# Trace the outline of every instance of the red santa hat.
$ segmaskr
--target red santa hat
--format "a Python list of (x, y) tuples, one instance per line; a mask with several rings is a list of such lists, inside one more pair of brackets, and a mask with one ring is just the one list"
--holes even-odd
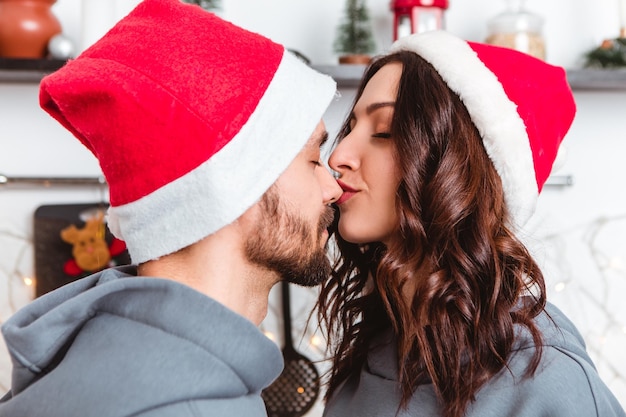
[(392, 50), (408, 50), (418, 54), (431, 64), (447, 84), (462, 100), (481, 136), (486, 150), (502, 180), (506, 202), (514, 223), (518, 226), (524, 225), (534, 212), (538, 196), (551, 171), (561, 143), (572, 123), (576, 112), (576, 105), (563, 68), (550, 65), (529, 55), (510, 49), (465, 41), (445, 31), (433, 31), (401, 38), (393, 44)]
[(110, 202), (108, 225), (115, 236), (125, 241), (133, 262), (139, 263), (169, 254), (200, 240), (234, 221), (258, 200), (277, 179), (304, 146), (336, 93), (336, 83), (329, 77), (315, 72), (278, 44), (233, 25), (198, 7), (175, 0), (144, 0), (101, 39), (74, 60), (41, 81), (40, 105), (81, 141), (97, 158), (109, 186)]

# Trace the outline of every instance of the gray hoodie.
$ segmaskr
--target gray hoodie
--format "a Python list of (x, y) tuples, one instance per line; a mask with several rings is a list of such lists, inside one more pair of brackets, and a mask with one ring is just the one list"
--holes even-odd
[[(624, 411), (616, 399), (599, 377), (591, 360), (585, 350), (583, 339), (573, 324), (554, 306), (549, 304), (546, 309), (553, 322), (543, 313), (536, 320), (544, 338), (544, 344), (542, 360), (534, 377), (530, 379), (521, 378), (534, 351), (534, 341), (526, 329), (517, 328), (517, 338), (509, 365), (510, 370), (504, 369), (483, 387), (466, 411), (465, 417), (626, 417)], [(344, 384), (329, 402), (324, 413), (324, 417), (405, 417), (436, 417), (442, 415), (432, 384), (421, 385), (415, 392), (406, 409), (398, 411), (400, 398), (398, 388), (396, 344), (392, 332), (388, 332), (378, 340), (374, 342), (365, 367)]]
[(188, 287), (169, 280), (136, 277), (133, 266), (116, 269), (110, 269), (75, 282), (43, 296), (16, 313), (1, 327), (13, 362), (11, 391), (0, 401), (0, 417), (118, 417), (127, 416), (156, 417), (213, 416), (246, 417), (265, 416), (266, 412), (260, 392), (281, 373), (282, 358), (279, 348), (262, 334), (254, 324), (211, 299)]

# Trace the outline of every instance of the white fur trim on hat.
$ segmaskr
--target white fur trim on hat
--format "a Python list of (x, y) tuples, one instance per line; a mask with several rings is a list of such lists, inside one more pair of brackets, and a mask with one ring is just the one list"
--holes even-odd
[(282, 60), (267, 90), (249, 119), (236, 136), (215, 155), (195, 169), (141, 199), (109, 209), (109, 226), (114, 235), (125, 241), (134, 263), (139, 263), (168, 254), (198, 241), (236, 220), (265, 193), (289, 165), (306, 144), (336, 93), (336, 84), (330, 77), (317, 73), (286, 51)]
[(434, 31), (401, 38), (392, 45), (392, 51), (405, 50), (417, 53), (433, 66), (452, 91), (458, 94), (468, 111), (483, 140), (487, 152), (502, 180), (507, 206), (515, 223), (519, 226), (525, 224), (534, 211), (539, 192), (535, 176), (532, 151), (524, 122), (517, 111), (517, 105), (509, 99), (502, 85), (494, 74), (478, 57), (476, 53), (467, 42), (444, 31)]

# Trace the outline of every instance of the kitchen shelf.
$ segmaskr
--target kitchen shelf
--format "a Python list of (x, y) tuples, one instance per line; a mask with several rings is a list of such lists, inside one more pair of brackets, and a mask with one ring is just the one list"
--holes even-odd
[(621, 68), (617, 69), (582, 69), (568, 70), (567, 73), (568, 80), (573, 90), (626, 90), (626, 68)]
[[(42, 77), (62, 67), (66, 61), (55, 59), (26, 59), (0, 58), (0, 82), (21, 82), (38, 83)], [(626, 91), (626, 68), (618, 69), (575, 69), (567, 71), (568, 79), (573, 90), (622, 90)], [(313, 65), (313, 68), (334, 78), (340, 88), (356, 88), (365, 69), (366, 65)]]
[(27, 83), (39, 83), (43, 76), (55, 71), (60, 68), (65, 64), (66, 60), (50, 59), (33, 59), (11, 58), (0, 58), (0, 82)]
[(361, 78), (366, 67), (366, 65), (356, 64), (351, 64), (349, 65), (312, 65), (313, 68), (320, 72), (331, 76), (337, 83), (339, 88), (354, 88), (358, 87)]
[[(586, 69), (575, 69), (567, 71), (568, 80), (573, 90), (626, 90), (626, 68), (614, 69)], [(333, 77), (337, 82), (339, 87), (348, 88), (357, 87), (362, 74), (365, 68), (364, 65), (321, 65), (312, 67)]]

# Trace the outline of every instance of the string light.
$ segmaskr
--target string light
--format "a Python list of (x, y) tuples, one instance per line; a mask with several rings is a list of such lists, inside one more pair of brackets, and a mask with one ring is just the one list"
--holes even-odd
[[(7, 289), (4, 291), (0, 291), (0, 325), (11, 315), (18, 309), (25, 305), (33, 298), (34, 280), (26, 277), (33, 276), (30, 272), (33, 263), (32, 250), (32, 239), (19, 233), (8, 230), (0, 230), (0, 246), (3, 250), (4, 256), (0, 258), (0, 285)], [(10, 381), (10, 368), (7, 368), (7, 375), (0, 375), (0, 389), (2, 393), (9, 391), (8, 385)]]
[(613, 270), (623, 272), (623, 266), (622, 259), (618, 258), (619, 257), (614, 257), (609, 260), (608, 267)]
[[(618, 288), (626, 288), (626, 251), (616, 256), (608, 252), (620, 248), (603, 249), (601, 237), (610, 230), (619, 229), (618, 222), (626, 220), (626, 214), (610, 218), (598, 218), (588, 223), (540, 237), (543, 247), (547, 249), (545, 269), (557, 269), (555, 274), (546, 273), (547, 284), (553, 290), (554, 302), (572, 318), (583, 335), (589, 352), (601, 373), (602, 377), (623, 404), (626, 397), (626, 368), (621, 354), (617, 354), (615, 347), (626, 335), (626, 314), (612, 310), (623, 307), (617, 300)], [(32, 272), (32, 238), (7, 230), (0, 230), (0, 247), (5, 250), (5, 255), (0, 260), (0, 286), (5, 286), (6, 292), (0, 290), (0, 324), (14, 312), (33, 299), (36, 280)], [(326, 341), (317, 332), (317, 326), (309, 326), (307, 320), (315, 304), (317, 289), (296, 288), (297, 295), (294, 299), (295, 309), (291, 315), (301, 320), (294, 320), (294, 340), (307, 341), (298, 347), (321, 367), (329, 366), (325, 357)], [(282, 331), (277, 330), (282, 323), (281, 319), (282, 311), (276, 306), (280, 304), (275, 298), (269, 305), (267, 318), (260, 326), (266, 337), (278, 344)], [(577, 255), (576, 262), (588, 262), (587, 268), (593, 271), (582, 270), (567, 256), (572, 244), (588, 253), (588, 259), (582, 259)], [(0, 390), (6, 391), (10, 375), (0, 375)], [(597, 320), (587, 324), (585, 319), (591, 315), (600, 315)], [(548, 282), (551, 276), (559, 277), (559, 281), (552, 283)], [(13, 252), (7, 253), (6, 248), (10, 248)], [(576, 266), (576, 270), (572, 270), (572, 265)]]
[(310, 344), (315, 347), (318, 348), (324, 344), (324, 342), (321, 337), (320, 337), (317, 335), (313, 335), (310, 340)]
[[(601, 377), (621, 402), (626, 407), (626, 368), (623, 364), (623, 355), (613, 347), (626, 336), (626, 315), (610, 308), (618, 309), (622, 305), (609, 302), (616, 295), (613, 289), (623, 285), (626, 289), (626, 251), (615, 256), (608, 252), (617, 248), (604, 249), (600, 238), (605, 231), (619, 229), (619, 222), (626, 220), (626, 215), (610, 218), (600, 218), (573, 228), (552, 233), (542, 236), (538, 233), (542, 248), (547, 249), (544, 257), (547, 265), (542, 266), (546, 275), (546, 283), (554, 292), (547, 297), (566, 313), (570, 318), (577, 317), (575, 321), (585, 340), (588, 350), (600, 372)], [(307, 322), (294, 322), (294, 334), (298, 333), (303, 335), (302, 340), (308, 340), (300, 347), (316, 361), (317, 365), (327, 370), (330, 365), (326, 356), (326, 340), (317, 333), (317, 326), (307, 326)], [(300, 297), (293, 301), (301, 303), (300, 308), (294, 316), (308, 317), (317, 297), (317, 291), (313, 289), (301, 289)], [(588, 254), (587, 260), (571, 256), (569, 245), (577, 245)], [(268, 326), (281, 324), (280, 310), (276, 310), (266, 320)], [(591, 276), (577, 268), (577, 262), (586, 262), (593, 266), (595, 275)], [(602, 319), (588, 323), (584, 320), (592, 314), (599, 314)], [(551, 269), (557, 270), (554, 274), (547, 271)], [(558, 281), (550, 282), (555, 277)]]
[(557, 272), (545, 274), (547, 280), (554, 276), (562, 280), (553, 285), (555, 303), (575, 322), (600, 373), (601, 378), (607, 383), (622, 405), (626, 407), (626, 368), (621, 349), (615, 347), (623, 344), (626, 333), (626, 312), (617, 295), (622, 293), (626, 286), (626, 250), (620, 244), (626, 222), (626, 214), (609, 217), (601, 217), (581, 225), (547, 234), (541, 238), (543, 248), (547, 249), (546, 264), (547, 269), (553, 269)]
[[(3, 315), (10, 315), (32, 299), (33, 295), (32, 289), (34, 282), (31, 277), (30, 286), (26, 278), (33, 275), (29, 273), (32, 268), (32, 256), (27, 256), (32, 254), (32, 239), (19, 233), (8, 230), (0, 230), (0, 247), (13, 249), (14, 253), (9, 253), (5, 252), (6, 256), (2, 259), (11, 260), (13, 264), (5, 265), (0, 265), (0, 270), (4, 276), (4, 283), (6, 286), (6, 301), (9, 311), (5, 312), (4, 307), (0, 312), (0, 324), (7, 318)], [(19, 281), (22, 285), (15, 285)], [(6, 240), (6, 244), (2, 243)]]

